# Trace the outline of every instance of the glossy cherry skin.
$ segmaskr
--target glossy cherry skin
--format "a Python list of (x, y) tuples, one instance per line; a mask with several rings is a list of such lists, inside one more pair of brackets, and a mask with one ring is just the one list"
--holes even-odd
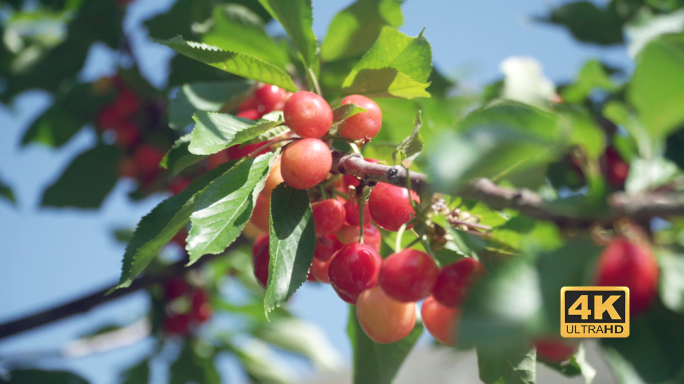
[(262, 86), (255, 92), (255, 96), (257, 103), (257, 107), (258, 111), (264, 114), (275, 110), (278, 105), (282, 102), (283, 94), (283, 90), (276, 86), (267, 84)]
[(286, 125), (295, 133), (304, 138), (318, 138), (326, 134), (329, 130), (332, 124), (333, 118), (332, 110), (325, 100), (320, 96), (310, 92), (304, 91), (299, 91), (290, 96), (284, 107), (284, 117)]
[(251, 223), (255, 226), (262, 231), (267, 232), (269, 231), (270, 202), (270, 198), (261, 194), (259, 194), (257, 198), (255, 206), (249, 221)]
[(537, 357), (542, 360), (555, 363), (560, 363), (567, 360), (577, 352), (578, 346), (577, 344), (560, 339), (552, 338), (546, 338), (542, 339), (534, 340), (533, 344), (536, 348), (537, 352)]
[[(339, 241), (343, 244), (347, 244), (358, 243), (360, 240), (360, 232), (359, 227), (355, 226), (345, 225), (338, 231), (336, 235)], [(379, 230), (371, 224), (364, 226), (364, 243), (370, 246), (379, 252), (381, 245), (381, 235)]]
[(184, 295), (188, 287), (186, 283), (182, 277), (175, 276), (166, 281), (165, 286), (165, 299), (169, 301), (176, 299)]
[(330, 282), (337, 294), (346, 302), (351, 304), (355, 304), (361, 292), (376, 285), (380, 268), (382, 263), (382, 259), (376, 250), (365, 244), (354, 243), (345, 246), (335, 254), (330, 264), (328, 274)]
[(448, 346), (456, 344), (456, 329), (461, 310), (444, 306), (437, 302), (433, 296), (428, 296), (422, 305), (421, 314), (423, 321), (425, 327), (434, 338), (441, 343)]
[(133, 156), (136, 163), (137, 168), (141, 170), (142, 172), (147, 173), (155, 172), (159, 169), (159, 165), (165, 154), (155, 147), (150, 145), (145, 144), (140, 146), (135, 152)]
[(246, 118), (254, 121), (260, 119), (262, 115), (260, 114), (258, 110), (254, 109), (249, 109), (238, 113), (236, 116)]
[[(399, 187), (384, 183), (378, 183), (373, 189), (369, 197), (368, 206), (372, 220), (379, 226), (384, 229), (391, 231), (398, 231), (402, 225), (406, 223), (416, 216), (415, 211), (409, 201), (409, 193), (408, 189)], [(410, 191), (413, 201), (419, 201), (417, 194), (413, 191)], [(413, 225), (406, 227), (410, 229)]]
[(342, 100), (341, 105), (352, 103), (366, 109), (366, 112), (359, 113), (346, 119), (340, 128), (340, 136), (354, 140), (371, 139), (376, 136), (381, 128), (382, 122), (382, 114), (378, 105), (372, 100), (364, 96), (358, 95), (351, 95)]
[(320, 261), (329, 261), (334, 255), (334, 254), (344, 246), (337, 238), (335, 235), (330, 235), (326, 236), (320, 236), (317, 238), (315, 251), (314, 258)]
[(314, 258), (310, 271), (310, 272), (315, 278), (318, 282), (330, 284), (328, 273), (331, 261), (331, 259), (324, 261)]
[(438, 273), (438, 269), (435, 263), (430, 256), (423, 252), (411, 249), (404, 249), (403, 251), (391, 255), (383, 261), (379, 276), (379, 285), (389, 297), (395, 300), (403, 302), (414, 302), (423, 299), (429, 295), (436, 282)]
[(320, 235), (328, 235), (333, 234), (340, 230), (344, 224), (345, 220), (345, 208), (340, 202), (334, 199), (328, 199), (311, 204), (316, 233)]
[(357, 318), (361, 327), (369, 338), (378, 343), (384, 344), (398, 341), (409, 335), (415, 326), (416, 318), (416, 308), (415, 303), (400, 302), (393, 299), (386, 295), (380, 287), (376, 286), (362, 292), (357, 300), (356, 309)]
[(631, 315), (642, 313), (646, 311), (657, 294), (659, 271), (658, 265), (649, 247), (645, 244), (639, 244), (632, 242), (625, 238), (616, 238), (605, 248), (598, 260), (597, 270), (596, 285), (601, 286), (625, 286), (629, 288), (630, 298), (630, 311)]
[(263, 234), (255, 239), (252, 249), (252, 256), (254, 268), (254, 275), (257, 281), (262, 288), (266, 289), (268, 280), (270, 256), (269, 249), (269, 239), (267, 234)]
[[(347, 223), (354, 226), (360, 226), (360, 206), (357, 202), (350, 198), (344, 205), (345, 214)], [(371, 223), (371, 218), (369, 209), (368, 204), (364, 204), (364, 225)]]
[(166, 333), (171, 334), (184, 335), (188, 334), (189, 330), (190, 318), (187, 314), (176, 314), (166, 318), (164, 324), (164, 329)]
[(445, 266), (440, 270), (433, 288), (432, 294), (439, 303), (448, 307), (455, 308), (459, 307), (468, 293), (471, 287), (485, 274), (485, 270), (480, 262), (472, 258), (464, 258), (452, 264)]
[(332, 164), (332, 155), (327, 145), (320, 140), (308, 138), (296, 141), (287, 147), (283, 153), (281, 163), (281, 172), (284, 182), (291, 187), (297, 189), (307, 189), (313, 187), (325, 179), (330, 171)]

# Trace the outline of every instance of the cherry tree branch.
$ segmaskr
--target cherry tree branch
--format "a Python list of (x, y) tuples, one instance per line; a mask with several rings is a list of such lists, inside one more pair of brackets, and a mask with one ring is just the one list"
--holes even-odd
[[(103, 288), (80, 298), (58, 306), (24, 317), (0, 324), (0, 339), (4, 338), (48, 324), (77, 314), (84, 313), (100, 305), (149, 287), (164, 282), (169, 278), (183, 273), (190, 269), (198, 268), (205, 263), (224, 254), (206, 255), (187, 268), (185, 260), (177, 262), (154, 274), (144, 275), (134, 280), (128, 288), (116, 290), (109, 295), (105, 295), (108, 290), (117, 283), (110, 284)], [(246, 239), (241, 236), (225, 251), (227, 252), (247, 243)]]

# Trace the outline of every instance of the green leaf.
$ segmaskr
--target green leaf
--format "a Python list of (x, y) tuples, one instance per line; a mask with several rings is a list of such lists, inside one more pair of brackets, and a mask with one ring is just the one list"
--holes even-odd
[(559, 122), (561, 129), (565, 131), (568, 136), (568, 144), (574, 144), (580, 146), (590, 159), (598, 159), (603, 153), (605, 149), (605, 134), (603, 130), (597, 123), (594, 117), (589, 114), (584, 108), (575, 106), (570, 107), (565, 105), (560, 105), (555, 108), (560, 117)]
[(420, 133), (420, 130), (423, 124), (421, 118), (420, 110), (414, 121), (414, 127), (412, 133), (401, 142), (397, 148), (393, 151), (392, 156), (395, 165), (397, 161), (397, 158), (404, 167), (409, 168), (415, 158), (423, 151), (423, 139)]
[(255, 158), (245, 158), (240, 161), (232, 168), (214, 180), (199, 197), (190, 219), (193, 224), (189, 234), (187, 249), (190, 256), (190, 264), (194, 263), (202, 256), (206, 254), (217, 254), (223, 252), (239, 235), (251, 216), (258, 194), (262, 190), (270, 169), (275, 158), (271, 152)]
[(249, 377), (252, 382), (257, 383), (290, 384), (298, 381), (296, 373), (291, 367), (289, 362), (286, 363), (276, 352), (265, 343), (257, 339), (252, 339), (242, 343), (230, 343), (229, 350), (237, 356)]
[(351, 103), (341, 105), (333, 110), (333, 123), (329, 132), (331, 134), (336, 134), (340, 126), (350, 117), (354, 115), (359, 113), (366, 112), (366, 109)]
[(16, 205), (16, 199), (13, 191), (11, 187), (3, 182), (1, 178), (0, 180), (0, 197), (4, 198), (10, 202)]
[(270, 255), (268, 284), (264, 300), (265, 315), (288, 300), (292, 295), (306, 280), (313, 258), (316, 239), (312, 211), (307, 192), (289, 187), (283, 183), (274, 189), (271, 199), (269, 225), (269, 247)]
[(661, 38), (648, 44), (642, 51), (637, 59), (637, 65), (628, 91), (627, 98), (637, 109), (640, 120), (652, 136), (657, 138), (664, 137), (679, 127), (684, 121), (684, 109), (680, 107), (684, 102), (684, 88), (680, 86), (684, 81), (684, 38), (677, 41), (673, 39)]
[(202, 42), (215, 46), (225, 51), (239, 52), (249, 54), (268, 62), (273, 63), (284, 69), (288, 61), (287, 52), (276, 44), (266, 32), (264, 28), (265, 24), (258, 15), (245, 6), (236, 4), (229, 4), (214, 8), (211, 19), (206, 22), (204, 26), (194, 27), (197, 32), (203, 33)]
[(133, 366), (122, 373), (122, 379), (121, 384), (148, 384), (150, 377), (150, 359), (143, 359), (140, 363)]
[(628, 176), (625, 184), (625, 188), (628, 193), (636, 193), (652, 189), (672, 181), (682, 174), (676, 164), (664, 158), (658, 157), (657, 158), (649, 159), (634, 158), (630, 164)]
[(622, 20), (613, 6), (601, 9), (591, 2), (587, 1), (577, 1), (562, 5), (560, 8), (553, 9), (548, 17), (537, 19), (540, 21), (565, 26), (577, 40), (584, 42), (602, 45), (610, 45), (624, 43), (622, 28), (624, 20)]
[(191, 139), (191, 134), (186, 134), (178, 139), (169, 150), (161, 161), (160, 166), (171, 171), (173, 175), (176, 175), (186, 168), (206, 158), (206, 156), (193, 154), (189, 152), (189, 147)]
[(314, 72), (318, 72), (319, 62), (317, 54), (317, 40), (313, 32), (312, 26), (313, 22), (313, 13), (311, 0), (259, 0), (262, 6), (268, 11), (270, 15), (280, 23), (294, 43), (301, 55), (302, 60), (305, 66), (314, 70)]
[(296, 92), (297, 88), (289, 75), (276, 65), (262, 60), (252, 55), (238, 52), (229, 52), (201, 43), (185, 41), (180, 35), (168, 40), (152, 39), (157, 43), (165, 45), (190, 58), (231, 73), (251, 79), (278, 86), (292, 92)]
[(200, 82), (188, 84), (184, 84), (179, 91), (176, 97), (172, 99), (169, 108), (169, 127), (176, 129), (181, 129), (193, 123), (192, 115), (197, 111), (218, 112), (225, 104), (235, 103), (233, 102), (242, 100), (242, 95), (255, 83), (248, 80), (236, 80), (238, 81), (220, 82)]
[(197, 112), (193, 117), (196, 123), (192, 132), (191, 141), (189, 147), (190, 152), (197, 155), (208, 155), (217, 153), (233, 145), (241, 144), (254, 138), (282, 124), (282, 120), (273, 121), (269, 120), (261, 120), (257, 122), (227, 114), (208, 112)]
[(617, 125), (624, 127), (637, 145), (639, 154), (645, 158), (651, 158), (660, 152), (660, 140), (654, 140), (642, 123), (635, 115), (627, 104), (616, 101), (610, 101), (604, 105), (602, 113), (605, 117)]
[(253, 142), (252, 143), (269, 141), (274, 139), (290, 131), (289, 126), (281, 125), (274, 128), (268, 130), (263, 133), (258, 135), (249, 142)]
[[(193, 346), (193, 341), (187, 340), (177, 359), (170, 367), (170, 384), (188, 384), (192, 383), (213, 384), (221, 384), (221, 378), (217, 370), (213, 360), (213, 354), (211, 351), (197, 350), (201, 348)], [(206, 346), (200, 346), (209, 349), (212, 347)]]
[(113, 146), (105, 145), (99, 145), (78, 155), (65, 170), (57, 181), (47, 188), (44, 192), (41, 203), (42, 206), (57, 207), (72, 207), (92, 209), (100, 207), (106, 197), (116, 184), (118, 179), (117, 170), (122, 151)]
[(231, 162), (222, 164), (204, 174), (195, 180), (185, 189), (178, 194), (163, 201), (139, 222), (132, 239), (127, 245), (123, 260), (122, 274), (119, 283), (114, 289), (129, 287), (132, 282), (157, 255), (164, 245), (168, 243), (178, 231), (186, 226), (195, 207), (200, 197), (208, 185), (229, 171), (235, 163)]
[(533, 220), (526, 216), (522, 215), (518, 215), (500, 227), (494, 228), (491, 234), (492, 238), (509, 246), (515, 249), (520, 249), (526, 247), (547, 251), (551, 251), (561, 247), (563, 244), (563, 239), (559, 229), (555, 224)]
[(616, 90), (617, 86), (610, 78), (609, 73), (601, 62), (597, 60), (589, 60), (581, 69), (576, 82), (566, 87), (562, 91), (562, 96), (565, 102), (579, 104), (583, 103), (594, 89), (600, 89), (608, 91)]
[(430, 45), (422, 34), (415, 38), (406, 35), (393, 28), (385, 27), (372, 47), (354, 67), (342, 85), (341, 96), (353, 94), (362, 94), (375, 97), (398, 97), (411, 99), (417, 97), (431, 97), (425, 90), (429, 85), (428, 80), (432, 67), (432, 53)]
[(660, 298), (665, 306), (670, 310), (684, 314), (684, 257), (681, 255), (676, 255), (666, 251), (661, 251), (658, 256), (658, 260), (660, 267), (661, 274), (659, 292)]
[(378, 344), (371, 340), (365, 333), (358, 322), (355, 307), (350, 304), (347, 332), (351, 342), (353, 351), (354, 384), (388, 384), (392, 383), (402, 364), (419, 338), (423, 331), (423, 325), (419, 318), (416, 319), (416, 324), (412, 332), (402, 340), (387, 344)]
[(477, 351), (479, 374), (480, 379), (486, 384), (532, 384), (536, 383), (536, 351), (526, 346), (522, 347), (517, 347), (506, 351), (478, 346)]
[(7, 373), (7, 377), (3, 376), (0, 376), (0, 383), (15, 384), (35, 384), (39, 383), (62, 384), (88, 384), (88, 381), (73, 373), (65, 371), (53, 371), (34, 369), (15, 369)]
[(539, 361), (548, 367), (557, 371), (566, 377), (575, 377), (581, 375), (585, 378), (585, 384), (591, 384), (596, 375), (596, 371), (589, 363), (586, 359), (586, 352), (583, 344), (580, 344), (579, 348), (576, 354), (574, 355), (568, 360), (561, 363), (543, 361)]
[(398, 0), (358, 0), (351, 5), (338, 13), (331, 22), (321, 47), (321, 59), (326, 62), (360, 56), (370, 48), (379, 36), (383, 27), (387, 26), (398, 28), (403, 24), (403, 17), (400, 6), (402, 2)]

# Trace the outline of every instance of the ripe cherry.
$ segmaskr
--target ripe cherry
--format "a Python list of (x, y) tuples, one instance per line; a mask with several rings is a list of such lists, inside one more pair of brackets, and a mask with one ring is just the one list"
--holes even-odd
[(613, 146), (606, 148), (605, 155), (604, 155), (606, 163), (608, 178), (613, 187), (618, 188), (623, 188), (629, 172), (629, 165), (622, 158), (617, 150)]
[(191, 300), (192, 304), (192, 308), (190, 313), (190, 317), (200, 323), (207, 321), (212, 315), (212, 311), (210, 303), (208, 302), (206, 293), (203, 289), (199, 289), (194, 292)]
[(255, 206), (249, 221), (251, 223), (255, 226), (262, 231), (267, 232), (269, 231), (270, 202), (270, 198), (261, 194), (259, 194), (256, 201)]
[(322, 201), (316, 202), (311, 205), (313, 213), (313, 217), (315, 225), (315, 230), (317, 234), (324, 235), (328, 235), (333, 234), (340, 230), (344, 224), (345, 220), (345, 208), (340, 202), (334, 199), (328, 199)]
[[(358, 203), (354, 199), (350, 199), (345, 203), (344, 207), (346, 218), (347, 223), (354, 226), (361, 226), (360, 217), (360, 207)], [(371, 218), (367, 203), (364, 206), (364, 225), (371, 223)]]
[(415, 326), (416, 318), (416, 311), (415, 302), (407, 303), (397, 301), (386, 295), (384, 291), (378, 286), (366, 290), (361, 293), (357, 302), (356, 313), (359, 323), (366, 334), (371, 340), (382, 344), (395, 342), (400, 340), (409, 335)]
[(484, 274), (485, 270), (480, 262), (472, 258), (464, 258), (452, 264), (445, 266), (440, 270), (433, 288), (432, 294), (439, 303), (448, 307), (455, 308), (459, 307), (471, 288)]
[(182, 277), (174, 276), (167, 280), (165, 284), (165, 299), (168, 301), (174, 300), (184, 295), (188, 287), (186, 283)]
[(575, 354), (578, 348), (578, 345), (556, 338), (546, 338), (542, 339), (534, 340), (533, 344), (536, 348), (538, 358), (545, 361), (556, 363), (560, 363), (567, 360)]
[(227, 149), (211, 155), (207, 158), (207, 169), (211, 170), (212, 169), (213, 169), (219, 165), (226, 162), (230, 160), (228, 149)]
[(329, 261), (333, 256), (336, 252), (344, 246), (337, 238), (335, 235), (329, 235), (327, 236), (320, 236), (317, 238), (315, 251), (314, 256), (317, 259), (321, 261)]
[(185, 249), (187, 245), (188, 230), (182, 229), (181, 230), (177, 232), (174, 236), (171, 241), (172, 242), (176, 244), (183, 249)]
[(630, 314), (637, 314), (646, 311), (657, 293), (659, 271), (657, 263), (649, 247), (645, 244), (639, 244), (632, 242), (625, 238), (617, 238), (612, 240), (602, 253), (598, 261), (596, 285), (603, 286), (625, 286), (629, 288), (630, 298)]
[(262, 195), (271, 197), (272, 191), (281, 183), (283, 182), (283, 178), (281, 172), (281, 161), (282, 160), (278, 159), (271, 169), (269, 175), (266, 180), (263, 190), (261, 192)]
[(351, 304), (355, 304), (361, 292), (376, 285), (382, 259), (376, 250), (369, 246), (364, 244), (355, 243), (347, 245), (337, 252), (331, 261), (329, 268), (328, 274), (330, 282), (337, 294), (346, 302)]
[[(339, 241), (343, 244), (349, 244), (358, 243), (360, 240), (360, 232), (359, 227), (355, 226), (345, 225), (338, 231), (336, 235)], [(374, 249), (379, 252), (381, 245), (381, 235), (379, 230), (371, 224), (364, 226), (364, 243), (370, 246)]]
[(252, 256), (254, 268), (254, 275), (257, 281), (262, 288), (266, 289), (268, 280), (270, 256), (269, 249), (269, 238), (267, 234), (262, 234), (254, 241), (252, 249)]
[(286, 184), (295, 189), (308, 189), (323, 181), (330, 171), (332, 164), (332, 155), (327, 145), (318, 139), (309, 138), (296, 141), (285, 149), (282, 156), (281, 165), (281, 174)]
[(168, 190), (174, 195), (176, 195), (181, 192), (186, 188), (192, 183), (192, 179), (188, 177), (181, 176), (172, 180), (168, 185)]
[(113, 108), (117, 111), (120, 118), (125, 119), (130, 118), (140, 107), (140, 102), (137, 96), (130, 91), (126, 89), (122, 89), (112, 104)]
[(257, 103), (257, 108), (259, 112), (264, 113), (268, 113), (276, 109), (277, 106), (282, 102), (283, 94), (283, 90), (276, 86), (267, 84), (262, 86), (255, 92), (255, 96)]
[(454, 345), (456, 341), (456, 329), (460, 313), (459, 309), (450, 308), (442, 305), (432, 296), (428, 296), (425, 300), (422, 306), (421, 313), (424, 325), (430, 334), (439, 342), (447, 346)]
[(139, 147), (135, 152), (133, 156), (137, 166), (142, 172), (147, 173), (151, 173), (157, 171), (159, 167), (159, 165), (165, 154), (155, 147), (151, 145), (144, 144)]
[(400, 252), (392, 255), (385, 259), (381, 268), (378, 281), (380, 286), (389, 297), (402, 302), (414, 302), (424, 298), (429, 295), (437, 279), (438, 269), (436, 265), (430, 256), (423, 252), (407, 248)]
[(376, 136), (380, 129), (382, 124), (382, 114), (378, 105), (372, 100), (364, 96), (358, 95), (351, 95), (342, 100), (341, 105), (352, 103), (366, 109), (366, 112), (359, 113), (350, 117), (343, 122), (340, 128), (340, 136), (354, 140), (371, 139)]
[[(415, 211), (409, 201), (409, 189), (398, 187), (384, 183), (378, 183), (373, 189), (369, 197), (368, 206), (371, 217), (376, 224), (382, 228), (391, 231), (398, 231), (402, 225), (406, 223), (416, 216)], [(417, 195), (414, 191), (410, 191), (411, 197), (414, 201), (420, 201)], [(413, 225), (406, 227), (410, 229)]]
[(140, 133), (138, 127), (133, 123), (129, 121), (125, 121), (113, 127), (113, 129), (117, 136), (116, 140), (117, 144), (124, 148), (130, 148), (138, 142), (140, 138)]
[[(269, 141), (265, 142), (261, 142), (243, 145), (235, 145), (230, 147), (227, 151), (229, 160), (238, 160), (251, 155), (254, 157), (264, 154), (270, 151), (270, 147), (265, 147), (263, 146), (270, 142)], [(257, 150), (262, 147), (264, 147), (260, 152), (255, 153), (253, 152)]]
[(257, 109), (257, 102), (256, 97), (253, 96), (244, 101), (238, 108), (238, 112), (243, 112), (247, 110), (253, 109)]
[(238, 113), (236, 116), (239, 117), (245, 118), (256, 121), (262, 117), (261, 113), (256, 109), (249, 109)]
[(284, 109), (284, 117), (286, 125), (295, 133), (304, 138), (318, 138), (326, 134), (329, 130), (332, 124), (333, 117), (332, 110), (325, 100), (320, 96), (310, 92), (304, 91), (299, 91), (291, 96), (285, 104)]
[(314, 258), (310, 271), (316, 279), (318, 282), (330, 284), (328, 273), (331, 261), (330, 259), (326, 261), (322, 261), (318, 259)]
[(167, 317), (164, 323), (164, 329), (166, 333), (171, 334), (184, 335), (188, 334), (189, 330), (190, 317), (186, 314), (176, 314), (171, 316)]

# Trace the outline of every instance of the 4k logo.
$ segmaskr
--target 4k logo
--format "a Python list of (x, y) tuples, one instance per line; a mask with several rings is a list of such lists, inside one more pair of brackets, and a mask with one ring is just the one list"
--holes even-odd
[(629, 336), (629, 289), (625, 287), (562, 287), (561, 292), (561, 336), (567, 338), (625, 338)]

